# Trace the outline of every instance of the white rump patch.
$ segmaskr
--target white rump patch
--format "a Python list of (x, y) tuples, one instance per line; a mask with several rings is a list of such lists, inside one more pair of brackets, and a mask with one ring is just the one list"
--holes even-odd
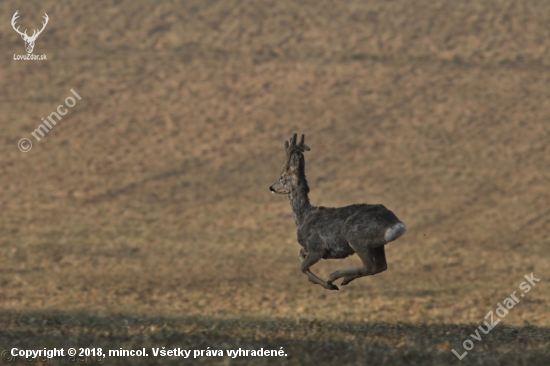
[(386, 242), (390, 242), (395, 240), (401, 236), (406, 232), (406, 226), (404, 223), (400, 222), (390, 228), (386, 230), (385, 237)]

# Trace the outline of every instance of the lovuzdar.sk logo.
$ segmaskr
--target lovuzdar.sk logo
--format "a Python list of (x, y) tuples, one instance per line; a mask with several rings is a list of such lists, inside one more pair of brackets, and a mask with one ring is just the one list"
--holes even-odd
[(25, 43), (26, 55), (18, 55), (14, 54), (14, 60), (47, 60), (46, 55), (35, 55), (32, 53), (35, 46), (35, 42), (37, 38), (42, 32), (45, 28), (48, 23), (49, 19), (48, 15), (46, 13), (43, 17), (45, 21), (42, 22), (42, 29), (38, 30), (34, 30), (32, 35), (30, 37), (27, 33), (27, 28), (23, 33), (19, 29), (20, 25), (16, 27), (16, 21), (19, 17), (17, 10), (12, 17), (11, 24), (14, 30), (21, 36)]

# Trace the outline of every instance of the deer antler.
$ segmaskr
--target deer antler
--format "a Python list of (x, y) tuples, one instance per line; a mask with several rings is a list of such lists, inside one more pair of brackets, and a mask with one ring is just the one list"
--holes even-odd
[(297, 139), (297, 135), (295, 132), (292, 137), (287, 141), (285, 141), (285, 148), (287, 156), (286, 167), (287, 169), (290, 165), (290, 161), (292, 153), (297, 152), (303, 153), (305, 151), (310, 151), (310, 148), (304, 143), (305, 139), (305, 135), (303, 133), (300, 138), (300, 143), (296, 144)]
[[(49, 18), (45, 12), (45, 15), (43, 17), (45, 20), (45, 22), (42, 22), (43, 26), (41, 30), (39, 31), (34, 31), (32, 36), (31, 37), (31, 38), (35, 38), (39, 36), (38, 35), (42, 33), (42, 32), (45, 28), (48, 23), (49, 19)], [(36, 32), (36, 36), (35, 34)]]
[(46, 22), (42, 22), (43, 26), (41, 30), (40, 31), (36, 30), (33, 31), (33, 35), (29, 37), (26, 33), (27, 29), (23, 32), (19, 31), (19, 26), (15, 27), (16, 23), (16, 19), (19, 19), (18, 12), (17, 10), (16, 13), (13, 15), (11, 23), (14, 30), (19, 34), (26, 39), (28, 39), (33, 40), (37, 38), (39, 34), (43, 31), (48, 23), (49, 19), (49, 18), (45, 12), (45, 15), (43, 16)]
[(12, 26), (15, 31), (22, 36), (24, 36), (28, 37), (27, 33), (26, 35), (26, 29), (24, 33), (19, 31), (19, 25), (16, 29), (16, 26), (15, 28), (16, 20), (18, 17), (19, 19), (18, 12), (17, 10), (16, 13), (13, 15), (11, 23)]

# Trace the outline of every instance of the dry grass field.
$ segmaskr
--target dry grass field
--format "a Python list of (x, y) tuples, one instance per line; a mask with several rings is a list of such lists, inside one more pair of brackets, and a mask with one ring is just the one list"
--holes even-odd
[[(197, 350), (284, 349), (286, 357), (107, 357), (101, 362), (112, 365), (212, 364), (224, 365), (550, 365), (550, 246), (550, 3), (535, 1), (446, 1), (442, 0), (304, 1), (16, 1), (0, 2), (0, 114), (2, 121), (0, 159), (0, 350), (84, 347), (100, 347), (106, 350), (164, 347)], [(283, 143), (293, 132), (306, 133), (306, 167), (312, 204), (337, 207), (355, 203), (383, 203), (408, 225), (408, 233), (386, 247), (389, 270), (329, 292), (311, 284), (299, 269), (296, 229), (286, 197), (268, 194), (285, 158)], [(541, 281), (479, 342), (469, 337), (491, 312), (532, 273)], [(33, 54), (47, 54), (47, 61), (15, 61), (13, 55), (26, 54), (23, 41), (9, 23), (17, 9), (22, 30), (39, 28), (45, 11), (50, 22), (37, 40)], [(70, 94), (71, 88), (83, 98), (38, 142), (31, 134)], [(332, 271), (359, 265), (357, 255), (343, 260), (321, 261), (312, 270), (325, 279)], [(463, 353), (466, 338), (476, 346), (460, 362), (450, 349)], [(16, 147), (21, 138), (30, 138), (33, 150), (23, 153)]]

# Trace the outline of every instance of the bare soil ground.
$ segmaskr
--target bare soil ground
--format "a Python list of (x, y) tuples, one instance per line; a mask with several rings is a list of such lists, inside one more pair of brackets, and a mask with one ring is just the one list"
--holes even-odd
[[(286, 358), (108, 358), (107, 364), (341, 364), (443, 365), (447, 364), (550, 365), (549, 265), (550, 193), (550, 87), (550, 4), (533, 1), (301, 1), (3, 1), (0, 5), (0, 115), (2, 119), (0, 162), (0, 350), (19, 349), (91, 347), (135, 349), (157, 347), (196, 349), (285, 349)], [(406, 235), (386, 247), (389, 270), (381, 274), (357, 280), (335, 292), (310, 284), (299, 269), (296, 230), (286, 198), (269, 194), (268, 187), (277, 177), (284, 160), (283, 142), (294, 132), (304, 133), (311, 150), (305, 157), (312, 204), (341, 207), (353, 203), (383, 203), (409, 226)], [(464, 352), (463, 341), (515, 290), (530, 272), (540, 280), (500, 322), (460, 362), (450, 350)], [(21, 29), (39, 27), (45, 11), (51, 20), (37, 40), (34, 54), (47, 54), (48, 61), (14, 61), (12, 54), (25, 54), (23, 41), (11, 28), (10, 18), (19, 9)], [(30, 133), (69, 96), (72, 88), (83, 98), (38, 142)], [(360, 265), (357, 256), (338, 261), (322, 261), (312, 269), (324, 279), (334, 270)], [(34, 147), (25, 154), (16, 147), (21, 138), (30, 138)]]

